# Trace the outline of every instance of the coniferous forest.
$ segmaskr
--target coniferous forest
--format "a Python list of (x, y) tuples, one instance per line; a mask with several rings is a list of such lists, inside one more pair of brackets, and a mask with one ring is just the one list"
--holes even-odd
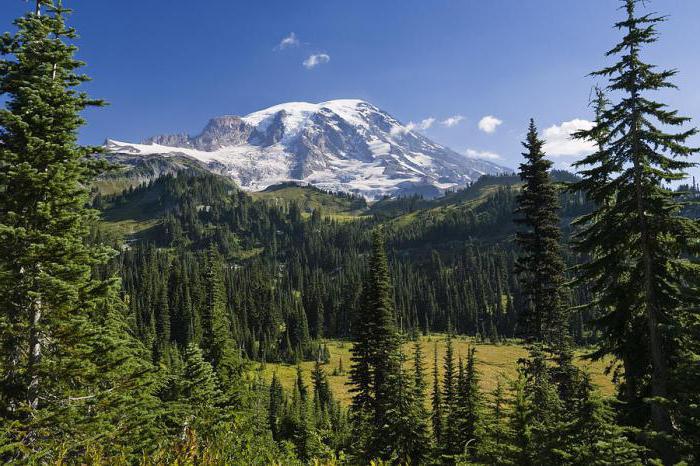
[[(598, 83), (591, 104), (593, 126), (574, 135), (596, 147), (569, 172), (554, 169), (534, 119), (525, 129), (518, 173), (483, 176), (466, 187), (431, 200), (417, 195), (366, 201), (363, 197), (290, 184), (274, 186), (260, 193), (243, 192), (233, 181), (185, 162), (179, 170), (117, 166), (100, 147), (82, 146), (77, 138), (87, 110), (105, 104), (84, 92), (85, 77), (70, 13), (59, 0), (38, 0), (0, 40), (0, 372), (0, 461), (7, 464), (123, 464), (576, 465), (700, 464), (700, 231), (697, 186), (683, 183), (700, 150), (692, 146), (692, 122), (656, 98), (655, 91), (674, 87), (675, 72), (645, 62), (646, 50), (659, 39), (658, 26), (666, 17), (651, 13), (642, 0), (622, 0), (615, 27), (620, 41), (605, 52), (613, 63), (591, 73)], [(528, 355), (515, 362), (518, 375), (495, 380), (493, 390), (484, 390), (478, 361), (484, 344), (525, 346)], [(580, 360), (603, 361), (616, 387), (613, 394), (602, 393)], [(340, 402), (329, 381), (331, 373), (347, 375), (352, 402)], [(349, 345), (351, 357), (340, 367), (330, 366), (330, 339)], [(294, 383), (284, 383), (275, 371), (267, 378), (259, 367), (297, 366)], [(469, 350), (460, 355), (453, 344), (458, 337), (470, 340)], [(300, 369), (303, 361), (314, 362), (310, 374)], [(426, 338), (435, 352), (423, 351)]]

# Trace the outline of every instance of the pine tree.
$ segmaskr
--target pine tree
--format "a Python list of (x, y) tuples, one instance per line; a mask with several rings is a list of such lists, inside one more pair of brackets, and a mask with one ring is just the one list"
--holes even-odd
[(514, 221), (522, 226), (515, 238), (522, 251), (515, 265), (527, 303), (525, 318), (530, 339), (558, 347), (563, 344), (567, 337), (567, 314), (564, 310), (563, 284), (564, 280), (564, 264), (561, 254), (559, 220), (558, 211), (559, 207), (558, 192), (548, 173), (553, 163), (546, 159), (542, 149), (544, 143), (539, 137), (533, 120), (531, 120), (524, 146), (526, 150), (523, 154), (525, 161), (520, 167), (520, 176), (524, 184), (521, 194), (517, 198), (518, 206), (515, 212), (521, 216)]
[[(599, 149), (576, 165), (587, 169), (582, 174), (583, 180), (574, 188), (584, 190), (596, 204), (596, 211), (578, 220), (580, 230), (576, 236), (576, 247), (592, 259), (579, 270), (597, 299), (591, 305), (608, 312), (599, 320), (604, 340), (604, 348), (629, 360), (631, 347), (638, 341), (648, 341), (648, 348), (640, 348), (644, 353), (634, 357), (649, 361), (649, 365), (627, 375), (632, 385), (644, 385), (648, 377), (652, 400), (650, 420), (655, 431), (667, 436), (674, 435), (674, 417), (683, 416), (669, 411), (669, 403), (663, 402), (677, 397), (669, 385), (679, 345), (689, 338), (686, 331), (690, 318), (684, 309), (697, 302), (698, 293), (689, 289), (689, 284), (697, 283), (700, 266), (689, 261), (688, 254), (696, 254), (700, 227), (695, 222), (678, 215), (684, 204), (665, 184), (686, 177), (684, 171), (695, 165), (684, 158), (697, 153), (698, 149), (687, 146), (686, 141), (698, 131), (694, 128), (673, 133), (664, 132), (662, 126), (682, 126), (689, 120), (648, 97), (653, 91), (674, 87), (670, 81), (676, 70), (657, 71), (655, 67), (642, 61), (641, 48), (657, 41), (656, 25), (665, 18), (652, 15), (637, 15), (636, 8), (640, 0), (623, 0), (627, 16), (615, 26), (626, 33), (621, 42), (608, 52), (608, 56), (620, 55), (618, 62), (592, 74), (609, 79), (608, 91), (622, 94), (620, 100), (602, 113), (591, 130), (582, 132), (577, 136), (597, 142)], [(665, 462), (675, 462), (678, 458), (672, 446), (660, 440), (655, 445)], [(632, 334), (627, 329), (642, 330)]]
[[(70, 459), (88, 439), (102, 443), (105, 454), (113, 454), (118, 447), (126, 455), (150, 441), (146, 430), (154, 426), (148, 411), (156, 412), (148, 380), (152, 374), (149, 362), (123, 323), (115, 278), (98, 279), (92, 272), (113, 256), (114, 251), (98, 244), (88, 244), (89, 227), (97, 222), (95, 212), (87, 208), (91, 180), (104, 166), (91, 156), (100, 149), (77, 145), (77, 132), (84, 122), (80, 115), (87, 108), (102, 105), (75, 88), (89, 79), (80, 73), (81, 63), (74, 58), (76, 32), (65, 23), (67, 12), (58, 1), (37, 1), (35, 11), (16, 20), (17, 33), (4, 35), (0, 41), (0, 78), (4, 107), (0, 111), (0, 348), (0, 430), (7, 428), (0, 460), (28, 462), (38, 453), (44, 463), (56, 460), (61, 443)], [(134, 425), (136, 435), (144, 434), (137, 442), (131, 435), (117, 436), (119, 426)], [(133, 422), (136, 415), (143, 416), (143, 426)]]

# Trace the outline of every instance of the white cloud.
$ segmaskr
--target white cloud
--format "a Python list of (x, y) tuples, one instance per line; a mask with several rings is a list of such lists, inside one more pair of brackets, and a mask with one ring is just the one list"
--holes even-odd
[(580, 119), (574, 119), (546, 128), (543, 132), (543, 137), (545, 141), (543, 149), (546, 153), (552, 156), (578, 156), (591, 153), (595, 150), (595, 144), (589, 141), (571, 138), (572, 134), (580, 130), (586, 130), (590, 129), (595, 125), (591, 121)]
[(323, 53), (317, 54), (312, 54), (303, 62), (303, 66), (308, 69), (312, 69), (321, 64), (328, 63), (330, 60), (330, 55)]
[(432, 117), (424, 119), (417, 123), (410, 122), (405, 126), (409, 131), (418, 130), (426, 130), (430, 128), (435, 123), (436, 119)]
[(276, 48), (278, 50), (283, 50), (292, 47), (296, 47), (300, 45), (300, 41), (294, 32), (291, 32), (289, 35), (282, 39)]
[(487, 151), (480, 151), (472, 149), (466, 149), (465, 155), (470, 158), (495, 160), (498, 160), (502, 158), (499, 154), (493, 152)]
[(493, 116), (489, 115), (483, 117), (478, 123), (478, 128), (482, 131), (490, 134), (495, 132), (497, 127), (503, 123), (503, 121)]
[(417, 122), (410, 121), (404, 126), (393, 126), (390, 131), (391, 136), (397, 136), (405, 134), (410, 131), (423, 131), (428, 129), (433, 126), (437, 118), (430, 117)]
[(453, 127), (459, 124), (465, 117), (461, 115), (453, 115), (441, 121), (440, 124), (448, 128)]

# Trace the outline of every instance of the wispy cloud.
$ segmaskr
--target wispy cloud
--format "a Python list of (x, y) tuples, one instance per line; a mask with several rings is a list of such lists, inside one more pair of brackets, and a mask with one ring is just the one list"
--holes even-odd
[(275, 48), (275, 50), (282, 50), (293, 47), (297, 47), (301, 44), (297, 36), (293, 31), (290, 34), (281, 40), (279, 44)]
[(449, 128), (453, 127), (457, 125), (462, 121), (463, 121), (465, 117), (461, 115), (453, 115), (441, 121), (440, 124), (444, 126)]
[(433, 117), (429, 117), (418, 122), (409, 121), (405, 126), (395, 126), (391, 128), (390, 132), (392, 136), (396, 136), (405, 134), (410, 131), (423, 131), (428, 129), (433, 126), (436, 120), (437, 119)]
[(318, 54), (312, 54), (303, 62), (303, 66), (308, 69), (312, 69), (322, 64), (330, 62), (330, 55), (323, 53)]
[(466, 149), (465, 155), (470, 158), (483, 159), (494, 160), (498, 160), (502, 158), (499, 154), (493, 152), (487, 151), (480, 151), (472, 149)]
[(573, 139), (572, 134), (580, 130), (586, 130), (592, 128), (594, 124), (590, 121), (581, 119), (574, 119), (547, 128), (543, 131), (543, 135), (545, 142), (543, 149), (546, 153), (554, 157), (563, 156), (578, 156), (591, 153), (595, 150), (595, 146), (593, 142), (577, 139)]
[(432, 117), (424, 119), (417, 123), (410, 122), (405, 126), (409, 131), (418, 130), (426, 130), (430, 128), (435, 123), (436, 119)]
[(478, 123), (478, 128), (482, 131), (486, 133), (490, 134), (495, 132), (497, 127), (503, 123), (503, 121), (491, 115), (489, 115), (481, 118), (481, 119)]

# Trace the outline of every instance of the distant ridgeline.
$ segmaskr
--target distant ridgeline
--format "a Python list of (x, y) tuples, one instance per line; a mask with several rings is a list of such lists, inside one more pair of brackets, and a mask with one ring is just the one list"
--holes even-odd
[[(388, 239), (398, 321), (404, 332), (444, 332), (450, 323), (455, 331), (494, 341), (521, 336), (518, 317), (522, 296), (512, 268), (516, 254), (513, 244), (513, 213), (519, 178), (512, 175), (484, 176), (467, 188), (430, 201), (417, 196), (384, 199), (368, 206), (364, 199), (351, 195), (330, 193), (310, 186), (278, 185), (257, 193), (242, 192), (228, 179), (192, 167), (165, 173), (139, 186), (128, 188), (120, 194), (96, 194), (93, 204), (103, 212), (102, 235), (127, 236), (127, 245), (106, 273), (116, 272), (122, 275), (123, 287), (141, 339), (153, 348), (184, 347), (191, 341), (199, 342), (208, 282), (205, 278), (207, 250), (218, 250), (226, 267), (221, 268), (226, 291), (226, 305), (232, 319), (232, 335), (250, 358), (271, 361), (289, 361), (314, 357), (319, 346), (313, 341), (322, 337), (349, 338), (352, 319), (356, 311), (370, 245), (370, 229), (381, 223)], [(561, 192), (562, 224), (566, 232), (571, 219), (590, 209), (583, 194)], [(575, 339), (583, 344), (596, 338), (583, 328), (590, 315), (574, 314), (571, 323)], [(168, 335), (158, 332), (158, 323), (167, 317), (171, 326)], [(553, 172), (556, 181), (570, 181), (575, 178), (568, 172)], [(587, 297), (585, 288), (573, 292), (574, 305)], [(130, 184), (113, 176), (112, 183)], [(576, 258), (568, 256), (567, 261), (573, 264)]]

